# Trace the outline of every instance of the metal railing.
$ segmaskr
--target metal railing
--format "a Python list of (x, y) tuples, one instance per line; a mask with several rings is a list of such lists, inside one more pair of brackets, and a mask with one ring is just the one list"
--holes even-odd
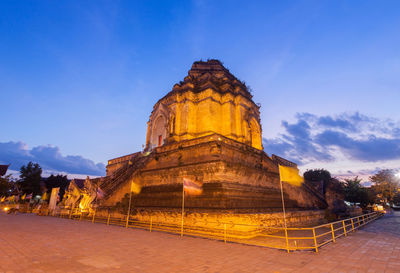
[(45, 209), (38, 211), (26, 209), (21, 206), (19, 211), (26, 212), (33, 212), (42, 215), (54, 216), (82, 221), (89, 221), (93, 223), (101, 223), (109, 225), (117, 225), (129, 228), (136, 228), (145, 229), (151, 231), (159, 231), (177, 234), (221, 240), (225, 242), (233, 242), (285, 250), (288, 252), (298, 250), (311, 250), (318, 252), (319, 248), (330, 243), (335, 243), (337, 239), (343, 236), (347, 236), (374, 220), (382, 216), (382, 214), (377, 212), (373, 212), (312, 227), (272, 227), (264, 225), (254, 225), (250, 224), (218, 221), (210, 221), (206, 219), (199, 220), (194, 223), (192, 221), (184, 222), (183, 228), (179, 217), (171, 217), (167, 220), (156, 213), (147, 215), (145, 219), (139, 219), (134, 216), (120, 215), (120, 217), (115, 217), (110, 212), (106, 215), (96, 215), (96, 211), (90, 214), (86, 214), (82, 213), (78, 210), (62, 210), (55, 213)]
[(374, 220), (382, 216), (382, 214), (375, 212), (365, 214), (354, 217), (312, 227), (294, 227), (288, 228), (228, 222), (216, 222), (205, 220), (194, 223), (185, 223), (182, 229), (181, 219), (176, 218), (171, 221), (160, 221), (160, 217), (156, 215), (148, 215), (146, 220), (140, 220), (133, 216), (121, 215), (121, 217), (114, 217), (109, 212), (107, 216), (96, 215), (96, 212), (86, 215), (77, 211), (71, 211), (65, 212), (61, 212), (54, 216), (85, 221), (90, 221), (93, 223), (103, 223), (109, 225), (117, 225), (129, 228), (136, 228), (145, 229), (150, 231), (159, 231), (177, 234), (221, 240), (225, 242), (233, 242), (285, 250), (288, 252), (298, 250), (311, 250), (318, 252), (319, 248), (329, 243), (335, 243), (337, 239), (343, 236), (347, 236)]

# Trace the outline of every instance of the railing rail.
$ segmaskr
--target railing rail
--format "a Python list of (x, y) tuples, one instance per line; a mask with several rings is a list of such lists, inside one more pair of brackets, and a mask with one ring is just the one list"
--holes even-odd
[[(126, 214), (116, 217), (109, 213), (106, 215), (98, 215), (95, 210), (89, 214), (82, 213), (78, 210), (62, 210), (54, 214), (42, 209), (40, 215), (49, 215), (82, 221), (89, 221), (93, 223), (101, 223), (109, 225), (117, 225), (129, 228), (137, 228), (146, 229), (150, 231), (161, 231), (170, 233), (181, 234), (182, 230), (184, 235), (209, 238), (220, 240), (227, 242), (234, 242), (280, 249), (288, 251), (301, 250), (313, 250), (317, 253), (319, 248), (329, 243), (335, 243), (337, 239), (343, 236), (348, 236), (365, 225), (381, 217), (382, 213), (374, 212), (365, 214), (328, 223), (311, 227), (292, 227), (288, 228), (259, 225), (255, 225), (244, 223), (223, 222), (223, 221), (216, 222), (205, 220), (196, 222), (196, 224), (186, 222), (182, 228), (180, 219), (177, 218), (173, 221), (161, 221), (157, 215), (148, 215), (146, 219), (138, 219), (132, 214), (129, 218)], [(33, 212), (27, 208), (25, 212)]]

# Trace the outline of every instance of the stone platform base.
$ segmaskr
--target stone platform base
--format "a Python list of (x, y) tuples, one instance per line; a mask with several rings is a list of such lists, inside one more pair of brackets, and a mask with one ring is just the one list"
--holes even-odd
[[(224, 230), (228, 229), (230, 236), (246, 238), (253, 237), (262, 232), (274, 232), (274, 228), (279, 228), (284, 226), (283, 217), (283, 212), (259, 213), (252, 213), (206, 212), (194, 212), (188, 211), (184, 213), (184, 228), (193, 232), (198, 231), (202, 233), (223, 234)], [(164, 211), (134, 209), (131, 214), (130, 219), (134, 224), (136, 220), (141, 225), (151, 224), (156, 229), (157, 226), (165, 228), (167, 227), (173, 230), (180, 230), (182, 220), (180, 211), (176, 210)], [(308, 211), (290, 211), (286, 213), (287, 223), (288, 227), (304, 227), (317, 225), (325, 222), (325, 210), (310, 210)], [(96, 209), (96, 218), (101, 217), (115, 219), (126, 220), (126, 215), (117, 211), (105, 209)]]

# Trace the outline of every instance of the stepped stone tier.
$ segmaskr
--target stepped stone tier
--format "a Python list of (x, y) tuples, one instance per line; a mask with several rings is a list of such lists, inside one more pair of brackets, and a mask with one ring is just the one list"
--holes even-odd
[[(130, 190), (132, 182), (141, 187), (141, 192), (133, 196), (133, 204), (134, 208), (153, 209), (180, 209), (182, 202), (182, 190), (184, 178), (203, 183), (203, 194), (196, 196), (186, 196), (184, 207), (200, 211), (209, 210), (251, 211), (280, 210), (282, 206), (281, 200), (278, 165), (296, 166), (296, 164), (275, 155), (269, 156), (263, 151), (262, 142), (259, 106), (253, 102), (252, 97), (246, 85), (234, 76), (217, 60), (195, 62), (182, 82), (176, 84), (170, 92), (155, 104), (148, 122), (146, 144), (144, 151), (109, 160), (107, 167), (107, 176), (101, 179), (99, 184), (105, 195), (102, 201), (102, 206), (113, 206), (122, 200)], [(296, 187), (285, 183), (284, 188), (286, 207), (294, 209), (305, 209), (326, 207), (326, 203), (322, 195), (306, 184)]]
[(259, 107), (252, 100), (252, 96), (245, 85), (237, 79), (217, 60), (213, 60), (206, 62), (195, 62), (183, 82), (174, 85), (173, 90), (156, 103), (151, 114), (148, 124), (146, 148), (151, 149), (160, 145), (192, 139), (213, 134), (219, 134), (261, 150), (262, 146)]

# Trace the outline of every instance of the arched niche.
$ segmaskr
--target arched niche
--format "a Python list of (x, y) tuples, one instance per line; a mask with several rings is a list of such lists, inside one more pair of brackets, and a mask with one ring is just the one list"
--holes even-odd
[(163, 115), (159, 115), (154, 121), (152, 125), (151, 135), (151, 139), (150, 144), (151, 142), (151, 148), (162, 146), (164, 144), (167, 134), (167, 123), (166, 119)]

